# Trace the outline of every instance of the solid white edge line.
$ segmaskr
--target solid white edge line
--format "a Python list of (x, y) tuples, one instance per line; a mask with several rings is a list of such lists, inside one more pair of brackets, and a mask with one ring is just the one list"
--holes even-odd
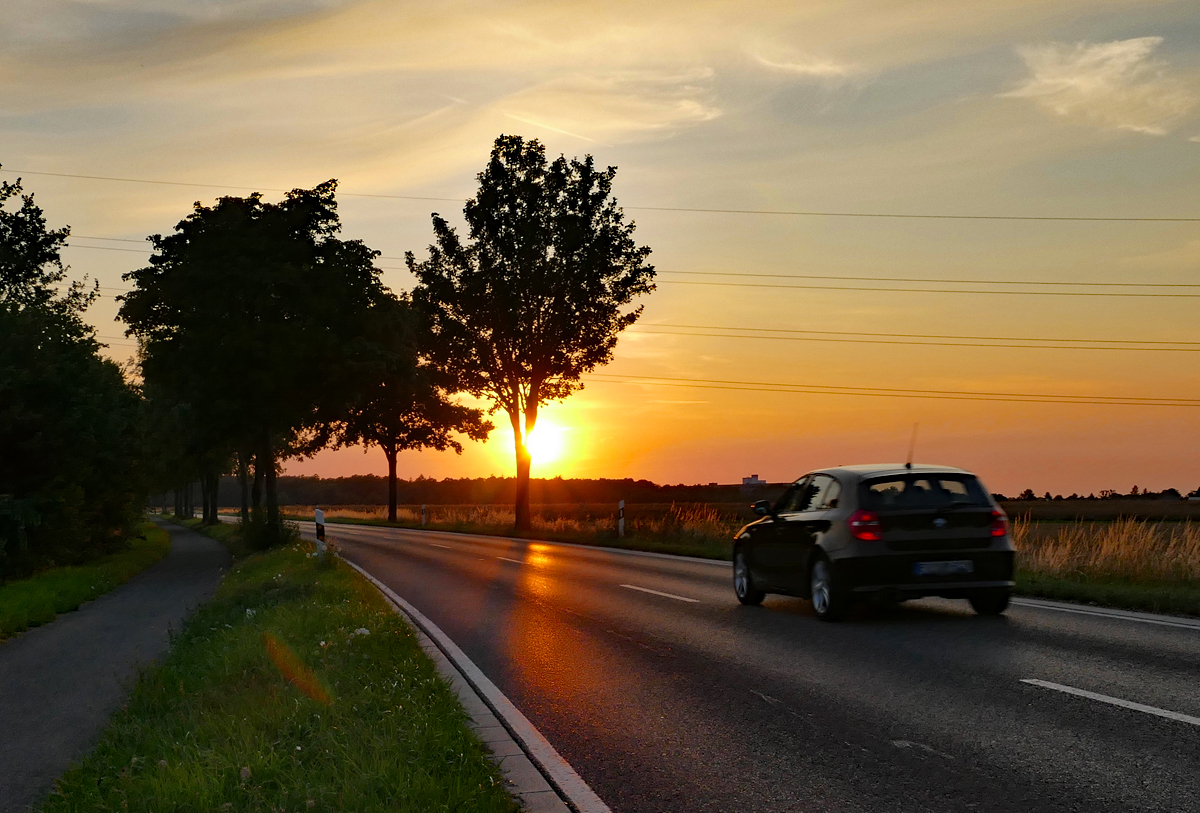
[(500, 556), (497, 557), (497, 559), (520, 565), (526, 564), (522, 561)]
[(360, 566), (343, 558), (342, 560), (366, 578), (406, 613), (416, 626), (431, 638), (503, 722), (531, 759), (577, 813), (612, 813), (609, 808), (523, 714), (440, 628), (412, 605)]
[(674, 594), (629, 584), (620, 584), (621, 587), (654, 595), (691, 603), (701, 603), (697, 599), (681, 596)]
[(1122, 699), (1047, 681), (1036, 679), (1022, 679), (1021, 682), (1032, 685), (1065, 693), (1128, 709), (1134, 710), (1160, 717), (1190, 724), (1196, 726), (1200, 726), (1200, 718)]
[(1037, 609), (1043, 609), (1127, 621), (1200, 631), (1200, 621), (1193, 622), (1184, 618), (1176, 620), (1148, 614), (1104, 608), (1089, 608), (1073, 606), (1058, 602), (1024, 598), (1014, 598), (1010, 601), (1013, 605)]

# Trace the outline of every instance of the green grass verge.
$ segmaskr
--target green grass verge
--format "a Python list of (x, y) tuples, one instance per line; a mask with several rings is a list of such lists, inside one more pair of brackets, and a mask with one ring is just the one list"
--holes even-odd
[[(1022, 595), (1134, 610), (1200, 616), (1200, 584), (1142, 583), (1055, 577), (1019, 572), (1015, 593)], [(522, 537), (515, 534), (510, 527), (494, 527), (459, 524), (454, 525), (432, 524), (423, 527), (427, 530), (493, 535), (511, 538), (523, 538), (675, 554), (722, 560), (731, 560), (731, 542), (683, 535), (655, 538), (627, 537), (623, 539), (592, 534), (538, 533)], [(423, 526), (408, 523), (390, 523), (384, 520), (352, 518), (329, 518), (328, 524), (353, 524), (419, 529)], [(311, 517), (288, 516), (293, 521), (311, 521)]]
[(1049, 576), (1018, 572), (1016, 593), (1027, 596), (1084, 603), (1115, 608), (1173, 614), (1200, 616), (1200, 584), (1188, 583), (1145, 583), (1110, 580), (1095, 580)]
[[(683, 533), (652, 536), (629, 535), (623, 538), (612, 535), (578, 532), (537, 531), (524, 534), (517, 533), (510, 525), (496, 526), (466, 523), (432, 523), (422, 526), (418, 523), (390, 522), (380, 519), (336, 517), (327, 519), (327, 524), (365, 525), (486, 535), (535, 541), (565, 542), (584, 545), (673, 554), (730, 561), (732, 557), (732, 541), (697, 536)], [(312, 516), (285, 515), (286, 520), (312, 522)]]
[(200, 608), (175, 639), (165, 662), (142, 675), (126, 708), (115, 715), (96, 750), (63, 777), (42, 811), (104, 811), (513, 811), (517, 808), (478, 740), (467, 730), (465, 713), (407, 626), (372, 586), (342, 563), (322, 565), (298, 545), (246, 557), (228, 574), (214, 598)]
[(169, 533), (156, 525), (148, 522), (140, 527), (141, 536), (130, 540), (126, 549), (100, 558), (87, 565), (51, 568), (28, 578), (0, 585), (0, 639), (52, 621), (57, 614), (75, 610), (85, 602), (96, 598), (123, 584), (164, 557), (170, 549)]
[(198, 519), (172, 515), (168, 515), (164, 518), (170, 522), (203, 533), (220, 542), (227, 548), (235, 559), (242, 559), (254, 552), (245, 542), (242, 537), (240, 524), (220, 523), (209, 526), (204, 526), (202, 520)]

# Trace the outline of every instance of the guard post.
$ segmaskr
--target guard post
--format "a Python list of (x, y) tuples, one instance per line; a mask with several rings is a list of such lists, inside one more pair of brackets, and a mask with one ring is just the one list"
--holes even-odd
[(315, 518), (317, 547), (319, 552), (323, 553), (326, 547), (325, 544), (326, 535), (325, 528), (325, 517), (322, 509), (316, 507), (315, 512)]
[(625, 532), (625, 500), (620, 500), (618, 504), (618, 537), (623, 539)]
[(422, 503), (421, 514), (421, 525), (424, 527), (427, 521), (427, 505)]

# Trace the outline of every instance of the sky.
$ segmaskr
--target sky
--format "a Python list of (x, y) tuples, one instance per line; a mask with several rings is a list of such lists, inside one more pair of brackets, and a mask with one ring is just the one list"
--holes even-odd
[[(338, 178), (344, 233), (379, 250), (384, 283), (399, 291), (413, 284), (400, 258), (431, 243), (431, 212), (456, 222), (500, 133), (540, 139), (551, 155), (583, 156), (618, 168), (614, 190), (658, 270), (658, 286), (608, 364), (565, 402), (544, 407), (534, 476), (644, 478), (666, 483), (733, 482), (750, 474), (780, 482), (825, 465), (903, 460), (917, 424), (915, 459), (976, 470), (993, 490), (1066, 493), (1200, 487), (1200, 407), (1085, 403), (1116, 399), (1199, 399), (1200, 223), (1160, 220), (1200, 216), (1200, 10), (1194, 2), (912, 2), (905, 0), (778, 2), (391, 2), (350, 0), (7, 0), (0, 37), (0, 178), (21, 175), (54, 226), (71, 225), (70, 273), (99, 281), (106, 297), (88, 312), (114, 359), (129, 360), (134, 348), (114, 319), (123, 274), (145, 263), (145, 235), (169, 232), (196, 202), (257, 190), (276, 200), (284, 190)], [(512, 435), (499, 430), (463, 453), (402, 454), (401, 477), (512, 475)], [(287, 464), (288, 472), (329, 476), (387, 471), (379, 450), (346, 449)], [(1161, 219), (1122, 221), (845, 217), (764, 212)], [(996, 401), (978, 393), (1045, 395), (1041, 402)], [(1100, 288), (1045, 283), (1123, 283)]]

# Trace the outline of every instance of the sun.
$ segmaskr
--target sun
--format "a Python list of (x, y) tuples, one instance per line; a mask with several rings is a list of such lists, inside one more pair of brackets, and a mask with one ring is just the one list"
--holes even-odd
[(526, 441), (526, 445), (533, 462), (542, 464), (556, 461), (562, 456), (565, 450), (565, 430), (560, 426), (543, 420), (538, 422)]

